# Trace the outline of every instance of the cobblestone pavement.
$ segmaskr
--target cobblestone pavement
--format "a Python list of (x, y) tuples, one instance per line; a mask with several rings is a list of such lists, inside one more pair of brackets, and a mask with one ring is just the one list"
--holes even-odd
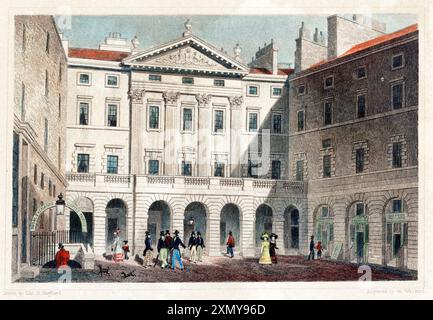
[[(123, 263), (115, 263), (101, 258), (96, 261), (94, 270), (72, 269), (72, 282), (219, 282), (232, 281), (236, 282), (257, 281), (357, 281), (362, 274), (357, 272), (359, 265), (323, 260), (308, 261), (304, 256), (280, 256), (276, 265), (258, 265), (258, 259), (250, 258), (205, 257), (203, 262), (196, 264), (191, 264), (187, 259), (183, 259), (184, 263), (184, 270), (161, 269), (158, 265), (154, 267), (145, 268), (138, 262), (130, 260)], [(417, 272), (409, 272), (378, 266), (370, 266), (372, 270), (372, 280), (417, 280)], [(20, 282), (56, 282), (60, 275), (53, 269), (42, 269), (40, 275), (33, 280), (21, 279)], [(109, 269), (109, 274), (99, 275), (99, 265)], [(132, 272), (133, 275), (126, 277), (122, 273), (128, 274)]]

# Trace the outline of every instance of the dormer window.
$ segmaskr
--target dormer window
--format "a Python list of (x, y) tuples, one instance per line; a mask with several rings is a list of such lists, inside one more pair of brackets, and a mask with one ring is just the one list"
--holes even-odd
[(306, 92), (306, 86), (304, 85), (300, 85), (298, 88), (298, 95), (304, 95)]
[(356, 75), (357, 79), (363, 79), (367, 77), (366, 71), (366, 67), (364, 66), (357, 68)]
[(392, 70), (398, 69), (403, 67), (404, 65), (404, 58), (403, 53), (399, 53), (401, 54), (394, 55), (392, 58)]

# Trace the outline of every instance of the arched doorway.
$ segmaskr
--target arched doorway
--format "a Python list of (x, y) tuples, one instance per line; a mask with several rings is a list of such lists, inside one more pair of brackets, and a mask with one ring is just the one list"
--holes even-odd
[(184, 233), (183, 237), (185, 245), (187, 245), (190, 236), (192, 231), (200, 232), (205, 242), (205, 246), (207, 243), (208, 245), (206, 236), (207, 234), (207, 212), (206, 208), (203, 203), (197, 202), (192, 202), (186, 207), (184, 215)]
[(167, 203), (163, 201), (156, 201), (149, 207), (148, 214), (148, 218), (147, 229), (150, 233), (153, 245), (156, 246), (159, 237), (160, 231), (170, 230), (171, 225), (170, 220), (171, 219), (170, 214), (170, 209)]
[(323, 250), (323, 256), (330, 256), (332, 252), (334, 243), (334, 232), (333, 211), (331, 207), (327, 205), (322, 205), (318, 207), (315, 213), (314, 229), (315, 233), (315, 242), (321, 241)]
[(113, 243), (114, 239), (114, 232), (119, 228), (121, 232), (120, 234), (120, 238), (122, 241), (127, 239), (126, 216), (127, 211), (125, 203), (120, 199), (113, 199), (108, 202), (106, 209), (106, 246), (107, 252), (111, 252), (111, 247)]
[(265, 232), (272, 233), (273, 221), (273, 212), (271, 207), (265, 204), (263, 204), (258, 207), (256, 211), (255, 228), (255, 243), (256, 247), (260, 247), (261, 245), (261, 235)]
[(82, 228), (80, 218), (75, 211), (71, 211), (69, 217), (69, 236), (70, 242), (75, 243), (81, 243), (89, 244), (93, 247), (93, 218), (94, 206), (92, 200), (86, 197), (79, 197), (74, 203), (74, 207), (80, 208), (85, 217), (87, 224), (87, 233), (83, 235)]
[(383, 254), (384, 258), (384, 264), (400, 268), (407, 268), (408, 246), (408, 239), (409, 229), (407, 219), (406, 217), (408, 212), (406, 203), (400, 198), (391, 198), (385, 206), (385, 211), (383, 224), (384, 228), (383, 232), (384, 236)]
[(288, 251), (293, 250), (299, 250), (299, 212), (297, 208), (293, 206), (291, 206), (285, 209), (284, 216), (284, 246)]
[(367, 215), (367, 206), (361, 201), (352, 204), (348, 209), (347, 218), (348, 216), (347, 231), (347, 246), (348, 260), (352, 262), (356, 262), (361, 263), (368, 262), (368, 253), (369, 231), (369, 227)]
[(226, 253), (226, 244), (228, 235), (231, 230), (235, 241), (235, 249), (239, 254), (241, 251), (241, 242), (240, 219), (240, 210), (236, 205), (232, 204), (227, 204), (221, 209), (220, 228), (220, 240), (221, 250)]

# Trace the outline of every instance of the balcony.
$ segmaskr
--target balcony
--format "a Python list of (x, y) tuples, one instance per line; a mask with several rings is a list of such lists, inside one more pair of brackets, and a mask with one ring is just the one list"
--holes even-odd
[[(302, 181), (277, 180), (265, 179), (238, 178), (205, 177), (142, 175), (136, 175), (136, 191), (148, 192), (151, 191), (165, 193), (173, 192), (186, 193), (195, 192), (212, 193), (216, 191), (222, 193), (231, 194), (234, 192), (245, 193), (254, 195), (257, 194), (263, 195), (276, 194), (283, 196), (286, 194), (302, 194), (307, 192), (307, 183)], [(73, 191), (79, 191), (81, 188), (87, 191), (96, 190), (100, 191), (117, 189), (125, 191), (132, 191), (134, 175), (119, 175), (96, 173), (67, 173), (66, 176), (69, 183), (69, 189)]]

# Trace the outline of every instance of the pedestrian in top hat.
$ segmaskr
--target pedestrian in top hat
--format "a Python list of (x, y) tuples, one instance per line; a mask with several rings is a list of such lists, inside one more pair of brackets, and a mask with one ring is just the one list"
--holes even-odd
[(175, 230), (174, 235), (173, 242), (173, 246), (172, 265), (172, 269), (174, 270), (176, 265), (176, 261), (180, 262), (179, 263), (180, 269), (183, 270), (184, 268), (182, 262), (180, 250), (179, 246), (181, 246), (184, 248), (186, 248), (179, 236), (179, 231), (177, 230)]
[(114, 231), (114, 241), (112, 245), (111, 251), (113, 252), (113, 259), (116, 263), (121, 262), (123, 262), (124, 256), (123, 258), (123, 253), (122, 246), (120, 238), (120, 233), (121, 233), (120, 229), (117, 229), (115, 233)]
[(232, 258), (234, 257), (234, 253), (233, 249), (235, 246), (235, 240), (233, 236), (232, 231), (229, 231), (229, 235), (227, 241), (227, 254), (230, 254), (230, 258)]
[(57, 252), (55, 257), (56, 267), (58, 269), (63, 267), (67, 267), (70, 259), (70, 255), (69, 251), (65, 250), (64, 245), (61, 243), (59, 243), (58, 246), (59, 251)]
[(311, 257), (311, 260), (314, 260), (315, 254), (314, 249), (315, 245), (314, 240), (314, 235), (311, 235), (310, 239), (309, 250), (308, 260), (310, 260)]
[(261, 237), (262, 242), (261, 251), (261, 256), (259, 260), (259, 264), (272, 264), (272, 262), (270, 258), (270, 249), (269, 234), (266, 232), (264, 232)]
[(190, 251), (190, 261), (194, 263), (197, 263), (197, 239), (196, 235), (194, 231), (193, 230), (189, 239), (188, 246), (188, 247)]
[(152, 265), (153, 253), (153, 249), (151, 245), (151, 237), (149, 231), (146, 231), (145, 234), (145, 248), (143, 254), (144, 259), (143, 264), (144, 267), (147, 268)]
[(204, 241), (204, 239), (202, 237), (200, 232), (197, 232), (197, 260), (200, 262), (202, 262), (203, 250), (205, 246)]
[(161, 268), (166, 268), (168, 265), (167, 259), (169, 250), (166, 245), (165, 239), (165, 235), (164, 231), (161, 231), (160, 234), (160, 239), (159, 237), (157, 248), (159, 256), (159, 259), (161, 263)]
[(123, 241), (124, 245), (122, 246), (123, 254), (124, 252), (124, 257), (127, 261), (129, 259), (128, 254), (130, 252), (128, 242), (129, 241), (125, 240)]
[(165, 240), (166, 246), (168, 250), (167, 263), (170, 265), (172, 261), (172, 256), (173, 250), (172, 252), (173, 244), (173, 238), (172, 238), (169, 230), (166, 230), (165, 235)]
[(279, 236), (274, 233), (271, 233), (270, 238), (270, 254), (272, 263), (276, 264), (277, 263), (276, 250), (278, 248), (276, 244), (276, 240), (278, 237)]

